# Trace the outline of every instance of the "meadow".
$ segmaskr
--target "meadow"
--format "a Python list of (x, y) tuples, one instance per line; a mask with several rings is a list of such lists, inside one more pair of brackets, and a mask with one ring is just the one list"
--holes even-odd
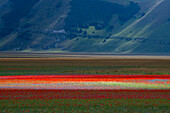
[[(169, 81), (170, 75), (170, 59), (122, 59), (78, 58), (0, 58), (0, 112), (5, 113), (18, 113), (22, 112), (27, 113), (33, 112), (64, 113), (94, 113), (127, 112), (139, 112), (143, 113), (150, 112), (162, 112), (166, 113), (170, 112), (170, 98)], [(75, 86), (70, 89), (51, 89), (47, 89), (48, 84), (52, 84), (55, 88), (58, 83), (62, 83), (64, 82), (68, 83), (68, 82), (72, 83), (80, 82), (78, 86), (84, 87), (87, 89), (76, 89)], [(101, 82), (97, 86), (98, 89), (87, 87), (89, 85), (94, 86), (89, 82)], [(120, 87), (117, 89), (113, 89), (115, 85)], [(109, 88), (106, 86), (112, 87), (112, 89), (101, 89), (104, 88)], [(87, 86), (83, 82), (88, 82)], [(132, 85), (127, 87), (127, 83)], [(16, 86), (10, 88), (11, 85)], [(114, 84), (115, 81), (119, 83)], [(16, 88), (21, 85), (22, 87)], [(100, 81), (104, 81), (103, 83)], [(106, 82), (108, 81), (112, 83)], [(39, 87), (44, 86), (46, 87)]]

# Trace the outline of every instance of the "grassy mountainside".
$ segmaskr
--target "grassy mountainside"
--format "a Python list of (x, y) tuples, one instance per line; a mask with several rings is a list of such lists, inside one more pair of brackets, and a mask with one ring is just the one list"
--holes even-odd
[(169, 9), (170, 1), (166, 0), (97, 0), (47, 0), (2, 0), (0, 3), (0, 50), (3, 51), (9, 50), (16, 51), (61, 51), (84, 52), (101, 52), (124, 53), (170, 53), (170, 43), (169, 32), (168, 30), (170, 26), (170, 14)]
[(169, 22), (170, 14), (169, 9), (170, 1), (166, 0), (156, 0), (158, 1), (154, 1), (152, 6), (147, 10), (143, 13), (143, 17), (140, 18), (134, 21), (130, 24), (128, 25), (122, 30), (116, 34), (112, 35), (115, 36), (121, 37), (136, 38), (140, 38), (141, 40), (135, 42), (134, 40), (131, 40), (123, 45), (122, 45), (121, 49), (119, 47), (120, 52), (122, 48), (127, 48), (128, 45), (128, 47), (131, 48), (131, 51), (139, 52), (143, 52), (153, 53), (157, 52), (160, 53), (162, 52), (167, 53), (165, 52), (169, 53), (170, 45), (170, 36), (168, 30), (170, 26), (169, 27)]

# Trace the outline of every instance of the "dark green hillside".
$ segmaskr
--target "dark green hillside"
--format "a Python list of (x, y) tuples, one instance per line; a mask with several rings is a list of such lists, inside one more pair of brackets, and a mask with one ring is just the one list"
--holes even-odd
[(5, 23), (1, 26), (3, 26), (0, 31), (0, 37), (6, 36), (7, 35), (13, 31), (14, 31), (18, 30), (16, 28), (18, 27), (20, 19), (21, 19), (29, 13), (29, 12), (32, 8), (39, 0), (9, 0), (9, 1), (11, 4), (11, 11), (3, 16), (2, 18), (4, 22)]
[[(124, 6), (120, 4), (107, 2), (102, 0), (74, 0), (70, 3), (71, 7), (71, 11), (68, 14), (68, 16), (65, 21), (66, 22), (65, 26), (65, 30), (71, 34), (71, 37), (69, 34), (69, 38), (75, 38), (77, 34), (87, 34), (86, 31), (83, 33), (82, 29), (87, 29), (91, 26), (95, 26), (95, 30), (110, 29), (112, 30), (115, 26), (109, 24), (114, 15), (118, 15), (118, 21), (115, 22), (123, 24), (129, 20), (129, 19), (133, 18), (136, 13), (140, 10), (140, 8), (136, 3), (132, 2), (131, 1), (129, 6)], [(94, 30), (94, 32), (93, 35), (95, 32)]]
[(35, 0), (13, 0), (9, 2), (9, 1), (5, 0), (7, 4), (5, 4), (0, 3), (3, 7), (0, 8), (0, 12), (4, 12), (4, 14), (0, 15), (0, 51), (5, 51), (10, 50), (14, 51), (33, 50), (47, 50), (51, 48), (55, 48), (55, 44), (65, 39), (65, 35), (64, 37), (63, 34), (59, 33), (54, 33), (58, 31), (63, 30), (64, 20), (68, 11), (69, 11), (69, 5), (68, 5), (70, 0), (49, 0), (45, 1)]
[(78, 52), (101, 52), (124, 53), (165, 53), (169, 53), (170, 47), (170, 35), (169, 31), (170, 27), (170, 0), (0, 0), (0, 51), (37, 51)]

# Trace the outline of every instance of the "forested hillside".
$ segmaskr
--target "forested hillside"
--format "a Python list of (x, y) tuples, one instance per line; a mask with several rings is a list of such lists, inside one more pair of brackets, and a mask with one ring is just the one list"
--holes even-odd
[(169, 9), (170, 1), (168, 0), (47, 0), (0, 0), (0, 51), (58, 51), (81, 52), (101, 52), (124, 53), (170, 53), (170, 35), (169, 31), (170, 25), (170, 7)]

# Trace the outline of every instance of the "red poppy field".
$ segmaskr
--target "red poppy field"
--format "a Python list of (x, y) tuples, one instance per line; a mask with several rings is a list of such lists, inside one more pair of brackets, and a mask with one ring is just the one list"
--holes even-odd
[[(0, 110), (2, 113), (37, 112), (42, 112), (57, 113), (55, 112), (70, 113), (74, 112), (77, 113), (99, 113), (122, 112), (166, 112), (170, 112), (170, 85), (169, 64), (170, 64), (169, 60), (163, 61), (165, 60), (110, 60), (71, 60), (65, 59), (67, 60), (50, 59), (46, 60), (38, 59), (31, 60), (25, 59), (16, 59), (4, 60), (0, 59)], [(127, 71), (128, 74), (120, 74), (121, 70), (125, 70), (128, 69), (132, 72)], [(156, 70), (164, 74), (154, 74), (155, 70)], [(55, 74), (59, 72), (68, 72), (66, 73)], [(92, 72), (91, 75), (87, 73)], [(43, 75), (41, 71), (45, 73)], [(112, 74), (112, 72), (117, 74)], [(110, 74), (106, 74), (109, 72)]]
[(32, 90), (15, 89), (11, 90), (1, 90), (0, 93), (1, 98), (0, 103), (1, 101), (1, 106), (0, 108), (1, 112), (13, 113), (14, 112), (48, 112), (69, 112), (67, 113), (75, 112), (75, 113), (79, 112), (83, 112), (83, 113), (87, 112), (91, 113), (92, 112), (100, 112), (98, 113), (107, 112), (151, 112), (149, 111), (156, 112), (169, 112), (170, 101), (169, 100), (170, 91), (168, 90)]
[[(164, 112), (169, 111), (170, 101), (170, 92), (169, 87), (170, 75), (162, 75), (164, 76), (157, 75), (153, 76), (149, 75), (91, 75), (44, 75), (35, 76), (4, 76), (0, 77), (0, 99), (1, 105), (0, 110), (4, 112), (18, 112), (16, 111), (25, 112), (45, 112), (43, 111), (52, 112), (57, 112), (61, 111), (68, 112), (96, 112), (103, 112), (104, 109), (106, 113), (112, 111), (116, 112), (122, 112), (123, 109), (128, 112), (141, 110), (143, 112), (147, 112), (152, 109), (156, 111)], [(152, 87), (156, 85), (158, 87)]]

